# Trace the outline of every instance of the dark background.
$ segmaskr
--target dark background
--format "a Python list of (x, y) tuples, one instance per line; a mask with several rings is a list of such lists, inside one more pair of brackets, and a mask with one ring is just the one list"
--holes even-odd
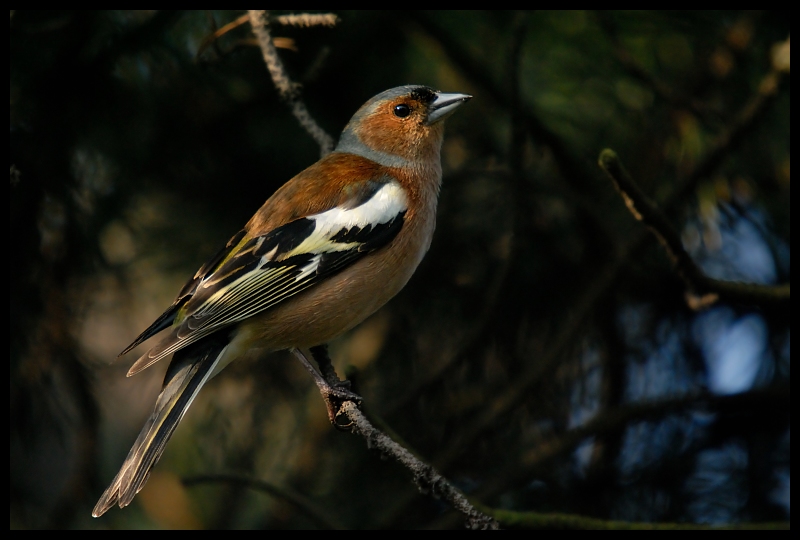
[[(377, 314), (330, 346), (336, 367), (352, 379), (372, 419), (488, 508), (529, 512), (527, 526), (601, 527), (610, 521), (718, 524), (788, 522), (790, 509), (789, 302), (718, 302), (698, 311), (687, 305), (686, 289), (660, 245), (630, 213), (596, 162), (600, 149), (613, 147), (644, 191), (664, 209), (695, 261), (712, 277), (769, 285), (790, 281), (789, 12), (725, 12), (340, 12), (336, 28), (272, 26), (272, 36), (291, 39), (279, 53), (314, 119), (334, 137), (364, 100), (385, 89), (410, 82), (475, 96), (449, 120), (442, 154), (444, 178), (434, 245), (406, 289)], [(116, 355), (169, 304), (185, 280), (237, 230), (276, 188), (319, 157), (319, 148), (280, 101), (247, 23), (201, 49), (204, 39), (243, 12), (11, 12), (10, 24), (10, 376), (10, 528), (296, 528), (334, 526), (353, 528), (459, 527), (464, 520), (415, 487), (408, 472), (366, 448), (363, 438), (331, 429), (320, 396), (299, 364), (286, 354), (236, 363), (203, 389), (135, 503), (94, 520), (90, 510), (114, 475), (153, 405), (166, 362), (130, 379), (124, 376), (136, 353), (115, 362)], [(219, 479), (185, 486), (181, 479), (229, 472), (268, 483), (273, 492)], [(786, 70), (774, 66), (784, 40)]]

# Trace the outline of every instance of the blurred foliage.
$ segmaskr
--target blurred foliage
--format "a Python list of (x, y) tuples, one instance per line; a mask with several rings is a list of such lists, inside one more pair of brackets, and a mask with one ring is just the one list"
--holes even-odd
[[(476, 96), (448, 122), (438, 228), (430, 252), (405, 290), (385, 308), (330, 348), (335, 363), (365, 398), (365, 410), (482, 504), (504, 510), (621, 521), (724, 524), (789, 520), (789, 306), (714, 305), (699, 313), (688, 309), (683, 287), (658, 244), (631, 215), (595, 162), (602, 147), (614, 148), (643, 189), (667, 211), (693, 257), (714, 278), (783, 284), (789, 277), (789, 12), (577, 12), (340, 12), (336, 28), (275, 26), (272, 35), (285, 39), (280, 54), (314, 118), (335, 135), (359, 106), (378, 91), (413, 82)], [(277, 96), (246, 23), (203, 48), (204, 40), (242, 12), (12, 11), (10, 21), (10, 154), (11, 528), (298, 528), (328, 526), (355, 528), (460, 527), (463, 520), (433, 498), (419, 493), (404, 470), (368, 450), (361, 438), (333, 430), (308, 375), (286, 354), (232, 365), (202, 391), (134, 505), (92, 521), (90, 510), (114, 474), (152, 407), (166, 364), (126, 380), (130, 357), (113, 363), (115, 355), (168, 305), (185, 279), (239, 228), (276, 188), (318, 158), (319, 150)], [(266, 491), (240, 480), (183, 484), (180, 478), (231, 472), (270, 486)], [(738, 122), (771, 72), (776, 85), (745, 126)]]

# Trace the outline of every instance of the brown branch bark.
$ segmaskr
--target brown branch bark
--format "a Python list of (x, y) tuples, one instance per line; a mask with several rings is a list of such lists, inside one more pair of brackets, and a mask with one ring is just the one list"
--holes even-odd
[(336, 25), (340, 21), (337, 15), (330, 13), (311, 14), (309, 13), (302, 13), (300, 14), (295, 14), (283, 15), (275, 17), (275, 22), (279, 24), (292, 26), (305, 27), (320, 26), (331, 27)]
[(301, 125), (317, 143), (320, 147), (321, 156), (325, 156), (332, 151), (335, 145), (334, 139), (317, 124), (308, 111), (305, 105), (299, 96), (299, 86), (290, 79), (279, 57), (269, 29), (267, 12), (261, 10), (249, 10), (249, 16), (253, 31), (258, 41), (268, 71), (276, 88), (281, 96), (288, 104), (293, 114)]
[(405, 448), (395, 442), (381, 431), (374, 427), (353, 402), (347, 401), (342, 405), (341, 410), (351, 422), (353, 431), (363, 436), (367, 441), (368, 446), (377, 450), (384, 454), (392, 457), (411, 472), (417, 485), (422, 492), (447, 501), (456, 510), (467, 516), (467, 527), (473, 529), (498, 529), (500, 525), (496, 521), (474, 507), (462, 492), (453, 485), (430, 465), (417, 458)]
[[(433, 468), (372, 424), (360, 410), (361, 397), (349, 391), (349, 382), (340, 380), (329, 358), (326, 346), (312, 347), (311, 352), (320, 367), (320, 375), (315, 372), (303, 353), (296, 349), (292, 350), (313, 375), (327, 408), (332, 425), (341, 430), (347, 430), (361, 435), (366, 439), (368, 447), (379, 450), (383, 454), (392, 457), (411, 472), (421, 492), (446, 500), (453, 508), (467, 517), (466, 525), (472, 529), (498, 529), (496, 522), (476, 509), (459, 490)], [(331, 392), (348, 388), (344, 394), (334, 397)], [(344, 415), (350, 422), (344, 425), (337, 420)]]

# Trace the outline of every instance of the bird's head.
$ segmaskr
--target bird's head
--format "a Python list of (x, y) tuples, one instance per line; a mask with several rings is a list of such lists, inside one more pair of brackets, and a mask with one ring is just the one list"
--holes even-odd
[(418, 160), (438, 159), (443, 136), (443, 120), (473, 96), (457, 93), (443, 93), (426, 86), (408, 85), (386, 90), (367, 101), (355, 114), (345, 128), (335, 151), (361, 155), (388, 166), (399, 166)]

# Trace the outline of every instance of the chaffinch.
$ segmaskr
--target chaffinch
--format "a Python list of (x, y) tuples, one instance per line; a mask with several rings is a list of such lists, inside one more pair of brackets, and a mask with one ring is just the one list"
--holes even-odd
[(344, 129), (335, 150), (291, 179), (274, 193), (239, 232), (187, 282), (171, 306), (121, 353), (120, 357), (167, 327), (170, 332), (135, 362), (128, 372), (129, 377), (174, 353), (154, 408), (120, 470), (95, 507), (92, 516), (99, 517), (115, 504), (125, 508), (142, 488), (169, 439), (201, 387), (228, 364), (253, 348), (269, 351), (306, 348), (322, 345), (357, 325), (403, 289), (430, 246), (435, 225), (437, 200), (442, 176), (440, 154), (443, 137), (443, 120), (472, 97), (466, 94), (443, 93), (424, 86), (402, 86), (382, 92), (361, 106)]

